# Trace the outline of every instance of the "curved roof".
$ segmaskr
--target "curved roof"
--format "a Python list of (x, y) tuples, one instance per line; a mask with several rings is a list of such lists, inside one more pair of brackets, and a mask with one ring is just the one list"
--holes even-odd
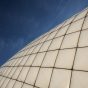
[(18, 52), (3, 65), (1, 66), (0, 71), (0, 88), (88, 88), (88, 9), (86, 9), (73, 16), (69, 19), (65, 21), (51, 30), (45, 34), (41, 36), (32, 42), (30, 43), (21, 50)]

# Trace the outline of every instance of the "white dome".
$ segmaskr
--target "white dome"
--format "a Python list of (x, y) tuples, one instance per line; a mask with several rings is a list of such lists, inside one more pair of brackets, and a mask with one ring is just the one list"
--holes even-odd
[(1, 66), (0, 71), (0, 88), (88, 88), (88, 15), (87, 17), (88, 10), (87, 12), (88, 9), (86, 9), (81, 12), (73, 16), (69, 19), (65, 21), (59, 25), (52, 29), (52, 30), (41, 36), (29, 44), (21, 50), (10, 59), (3, 65)]

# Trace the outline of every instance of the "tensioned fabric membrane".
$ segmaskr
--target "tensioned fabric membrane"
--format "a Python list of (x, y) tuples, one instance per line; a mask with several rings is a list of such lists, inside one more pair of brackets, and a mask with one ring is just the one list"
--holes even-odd
[(30, 43), (21, 50), (18, 52), (4, 64), (0, 67), (0, 88), (88, 88), (88, 10), (86, 7), (86, 9), (78, 13), (65, 21), (59, 25), (52, 29), (48, 32), (36, 39), (32, 42)]

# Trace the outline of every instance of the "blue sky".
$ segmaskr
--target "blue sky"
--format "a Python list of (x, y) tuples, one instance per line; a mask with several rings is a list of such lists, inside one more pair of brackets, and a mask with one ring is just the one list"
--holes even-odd
[(24, 47), (27, 44), (42, 34), (50, 30), (50, 29), (54, 27), (58, 24), (62, 22), (76, 13), (80, 11), (88, 6), (88, 0), (0, 0), (0, 65), (2, 65), (4, 63), (12, 56), (18, 51)]

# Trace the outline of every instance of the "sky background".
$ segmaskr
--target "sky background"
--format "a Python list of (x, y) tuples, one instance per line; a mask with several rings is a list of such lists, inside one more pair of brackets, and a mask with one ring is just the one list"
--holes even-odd
[(62, 22), (76, 13), (80, 11), (88, 6), (88, 0), (0, 0), (0, 65), (2, 65), (4, 63), (12, 56), (18, 51), (24, 47), (27, 44), (39, 36), (48, 31), (52, 28), (56, 26), (58, 24)]

